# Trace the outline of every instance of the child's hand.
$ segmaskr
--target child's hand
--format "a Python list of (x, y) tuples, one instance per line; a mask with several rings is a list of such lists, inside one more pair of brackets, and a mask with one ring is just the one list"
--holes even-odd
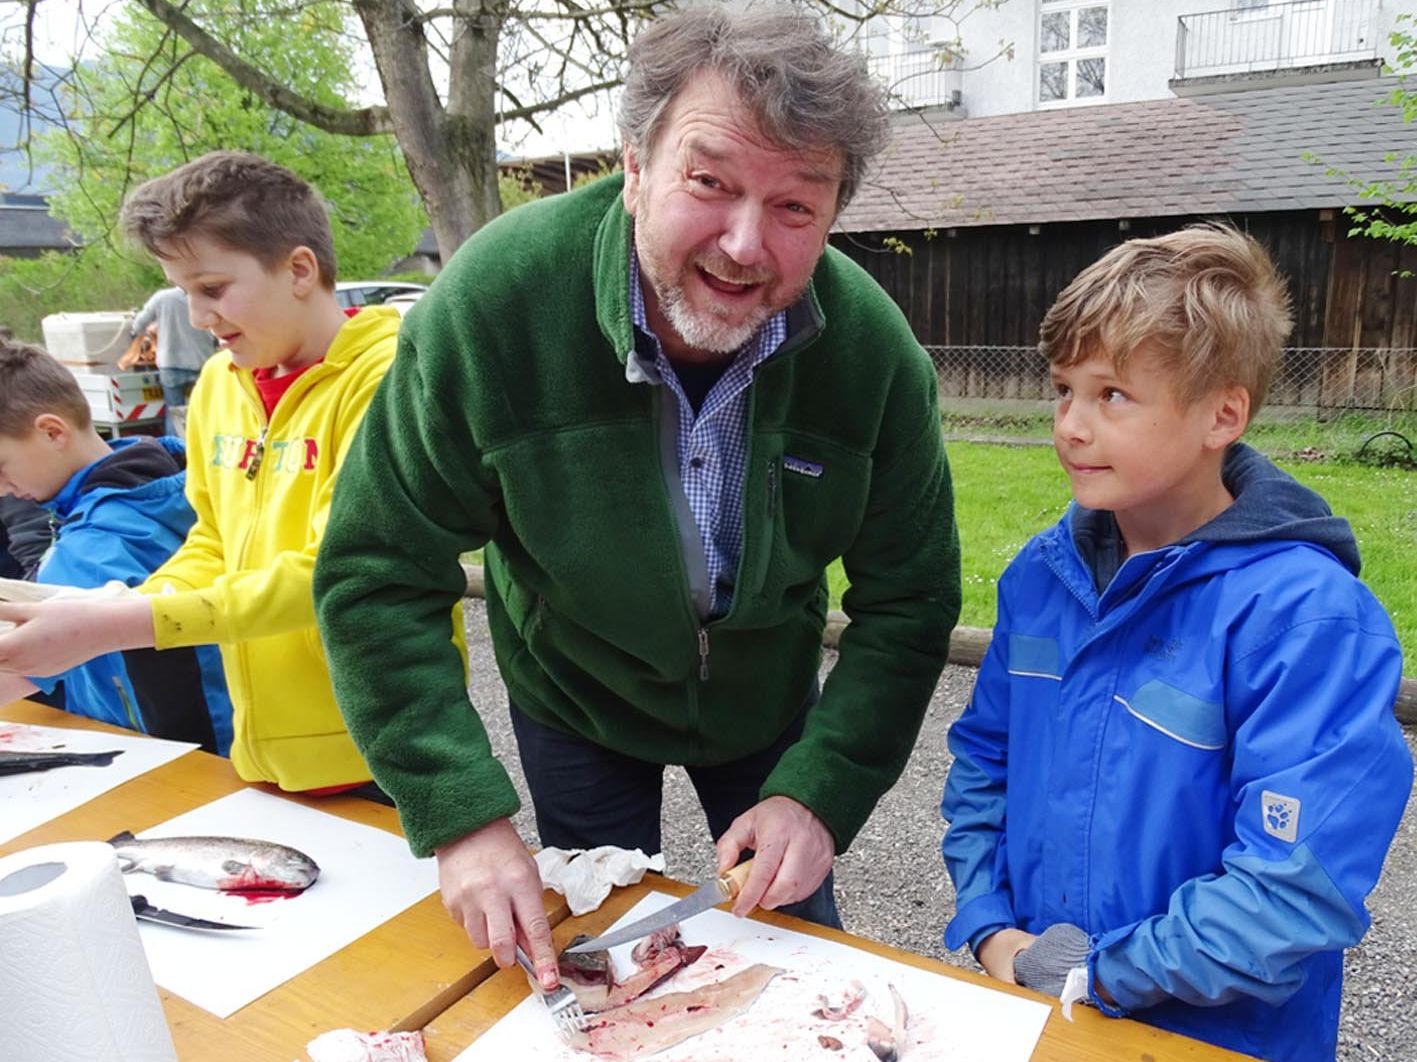
[(0, 603), (0, 621), (16, 624), (16, 628), (0, 634), (0, 670), (25, 675), (46, 676), (57, 675), (104, 653), (118, 650), (151, 647), (154, 639), (150, 604), (146, 598), (135, 595), (130, 599), (93, 601), (69, 598), (57, 598), (30, 604)]
[(1054, 997), (1061, 997), (1069, 972), (1087, 963), (1090, 947), (1090, 936), (1079, 927), (1068, 923), (1057, 923), (1048, 927), (1028, 948), (1014, 957), (1014, 970), (1016, 983)]
[(1030, 946), (1038, 938), (1020, 929), (1002, 929), (986, 938), (980, 945), (976, 954), (977, 959), (988, 975), (1010, 984), (1016, 983), (1014, 971), (1014, 959), (1017, 954)]

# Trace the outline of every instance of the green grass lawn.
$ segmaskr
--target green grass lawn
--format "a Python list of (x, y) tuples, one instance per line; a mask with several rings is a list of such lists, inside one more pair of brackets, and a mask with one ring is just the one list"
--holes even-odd
[[(1403, 438), (1417, 445), (1417, 410), (1404, 410), (1334, 413), (1324, 417), (1265, 408), (1245, 432), (1245, 440), (1265, 453), (1283, 457), (1304, 453), (1329, 459), (1347, 460), (1366, 447), (1369, 457), (1388, 455), (1417, 459), (1417, 454), (1405, 447)], [(973, 439), (992, 441), (1016, 439), (1048, 443), (1051, 438), (1051, 412), (1044, 410), (986, 410), (964, 411), (946, 409), (942, 413), (942, 425), (948, 439), (963, 441)]]
[[(963, 605), (960, 623), (967, 626), (991, 627), (995, 617), (995, 583), (1007, 564), (1029, 538), (1061, 517), (1069, 498), (1067, 484), (1050, 447), (994, 445), (954, 442), (948, 444), (962, 548)], [(1280, 459), (1279, 465), (1325, 497), (1335, 512), (1352, 522), (1364, 561), (1363, 578), (1391, 615), (1407, 658), (1407, 673), (1417, 672), (1417, 472), (1340, 462), (1310, 463)], [(830, 571), (833, 608), (838, 608), (845, 580), (839, 561)]]

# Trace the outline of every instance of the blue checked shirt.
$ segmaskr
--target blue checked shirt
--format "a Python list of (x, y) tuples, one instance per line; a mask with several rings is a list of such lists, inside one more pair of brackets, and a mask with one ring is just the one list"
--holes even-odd
[(734, 581), (743, 544), (742, 499), (747, 453), (746, 426), (748, 392), (756, 367), (774, 353), (787, 336), (787, 312), (776, 313), (740, 351), (708, 393), (696, 415), (660, 343), (647, 324), (637, 256), (632, 252), (629, 257), (632, 323), (651, 341), (655, 356), (645, 375), (649, 383), (667, 385), (676, 400), (678, 414), (676, 449), (680, 479), (703, 546), (713, 598), (712, 616), (725, 615), (731, 606)]

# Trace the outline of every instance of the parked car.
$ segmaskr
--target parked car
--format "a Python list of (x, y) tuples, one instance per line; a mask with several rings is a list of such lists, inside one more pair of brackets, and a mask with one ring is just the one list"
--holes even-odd
[(426, 285), (407, 282), (381, 281), (338, 281), (335, 286), (335, 294), (340, 306), (347, 310), (357, 309), (367, 305), (383, 304), (395, 296), (406, 295), (418, 296), (428, 289)]
[(392, 296), (386, 300), (385, 305), (395, 308), (401, 316), (407, 314), (409, 310), (422, 295), (422, 290), (417, 292), (401, 293)]

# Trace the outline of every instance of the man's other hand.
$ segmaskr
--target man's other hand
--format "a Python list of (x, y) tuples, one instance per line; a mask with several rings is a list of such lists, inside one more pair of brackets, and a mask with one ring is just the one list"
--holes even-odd
[(755, 851), (753, 868), (732, 909), (734, 916), (743, 917), (755, 907), (773, 909), (805, 899), (814, 893), (830, 871), (835, 854), (834, 839), (824, 823), (803, 804), (784, 796), (771, 796), (740, 815), (716, 843), (720, 875), (738, 864), (744, 848)]
[(549, 990), (559, 985), (557, 960), (543, 903), (543, 889), (536, 864), (508, 818), (498, 819), (436, 851), (443, 904), (453, 919), (462, 926), (475, 946), (490, 950), (498, 967), (510, 967), (515, 961), (514, 948), (519, 942), (531, 959), (542, 987)]

